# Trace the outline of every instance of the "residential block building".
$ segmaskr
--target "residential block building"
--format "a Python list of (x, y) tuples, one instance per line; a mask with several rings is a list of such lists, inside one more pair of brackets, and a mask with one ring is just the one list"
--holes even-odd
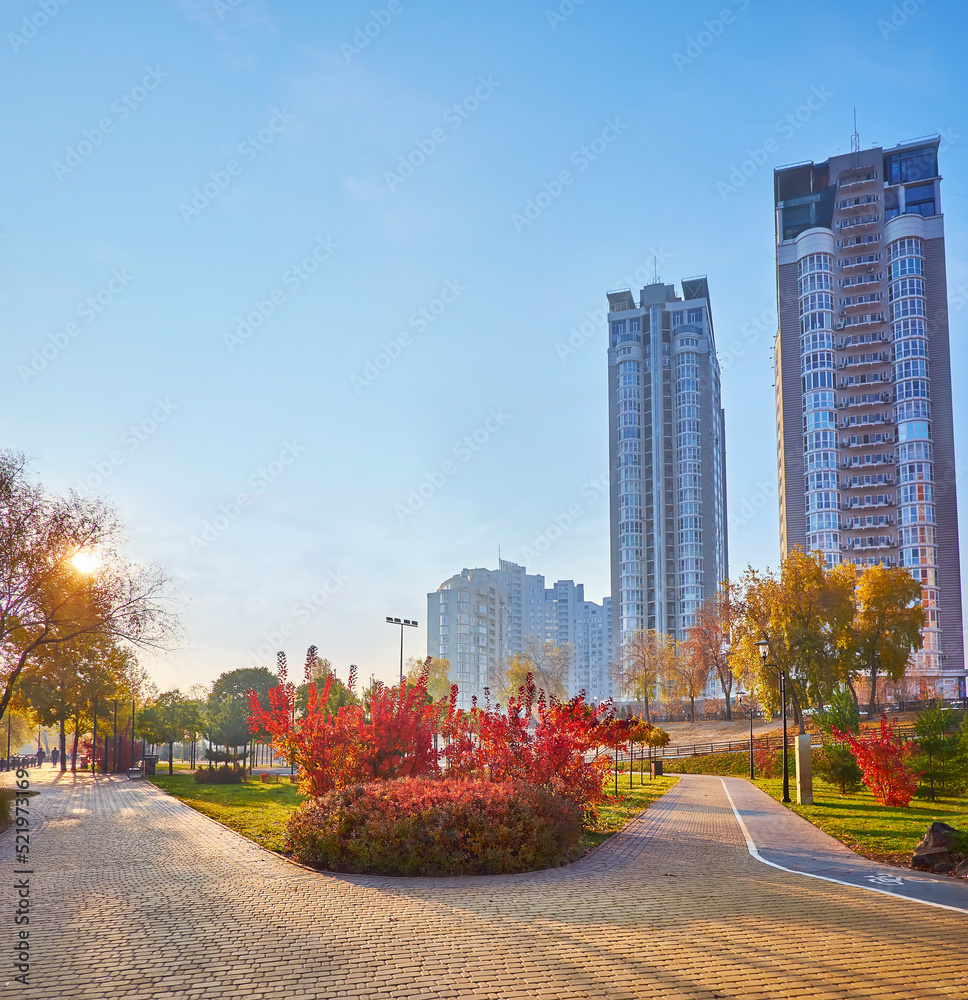
[(502, 558), (496, 571), (483, 568), (465, 569), (442, 583), (436, 591), (427, 594), (427, 654), (451, 661), (450, 679), (459, 687), (458, 707), (469, 708), (474, 697), (483, 705), (486, 687), (491, 689), (493, 701), (509, 657), (523, 654), (530, 642), (562, 647), (571, 644), (571, 667), (567, 685), (569, 697), (584, 689), (590, 700), (603, 701), (611, 696), (610, 599), (599, 605), (584, 599), (584, 585), (562, 580), (546, 589), (544, 576), (527, 573), (526, 568)]
[(656, 282), (641, 289), (637, 302), (630, 289), (608, 292), (609, 317), (608, 369), (612, 615), (612, 645), (617, 657), (627, 634), (651, 628), (682, 641), (702, 602), (713, 597), (728, 572), (724, 417), (707, 279), (682, 279), (680, 296), (673, 285)]
[(776, 406), (781, 546), (822, 552), (830, 565), (844, 560), (861, 567), (879, 564), (904, 567), (920, 582), (927, 620), (923, 650), (915, 655), (914, 670), (940, 694), (963, 695), (965, 677), (944, 233), (938, 137), (882, 148), (859, 149), (818, 162), (801, 163), (774, 171), (779, 325), (775, 346)]

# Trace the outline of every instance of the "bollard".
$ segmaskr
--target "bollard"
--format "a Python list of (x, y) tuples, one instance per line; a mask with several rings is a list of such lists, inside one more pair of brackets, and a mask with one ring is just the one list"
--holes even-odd
[(797, 800), (798, 804), (813, 804), (813, 790), (811, 744), (811, 736), (806, 734), (796, 736), (795, 746), (796, 784)]

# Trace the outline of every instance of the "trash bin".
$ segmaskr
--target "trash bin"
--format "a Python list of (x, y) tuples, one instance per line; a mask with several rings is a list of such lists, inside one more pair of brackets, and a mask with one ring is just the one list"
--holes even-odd
[(663, 762), (660, 758), (655, 760), (651, 761), (650, 768), (650, 774), (654, 777), (663, 775)]
[(156, 766), (160, 758), (159, 755), (145, 755), (143, 759), (144, 765), (144, 771), (145, 775), (156, 775)]

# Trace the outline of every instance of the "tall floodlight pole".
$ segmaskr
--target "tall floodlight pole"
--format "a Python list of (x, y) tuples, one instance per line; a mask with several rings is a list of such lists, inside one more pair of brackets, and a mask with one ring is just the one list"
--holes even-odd
[(400, 685), (402, 689), (404, 681), (403, 663), (404, 641), (404, 627), (418, 627), (418, 621), (387, 616), (385, 622), (400, 626)]

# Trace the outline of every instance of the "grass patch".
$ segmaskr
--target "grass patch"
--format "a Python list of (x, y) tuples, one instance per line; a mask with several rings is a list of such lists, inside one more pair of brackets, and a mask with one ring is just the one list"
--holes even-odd
[[(619, 775), (619, 799), (604, 804), (599, 809), (597, 822), (592, 826), (585, 828), (584, 841), (586, 849), (597, 846), (622, 829), (635, 817), (678, 783), (679, 777), (670, 775), (650, 779), (647, 776), (644, 784), (640, 786), (638, 771), (634, 776), (634, 785), (630, 792), (628, 785), (628, 770)], [(610, 788), (614, 792), (614, 784)]]
[[(908, 807), (878, 806), (868, 788), (841, 797), (839, 788), (814, 777), (814, 805), (799, 805), (794, 801), (788, 805), (791, 809), (862, 856), (887, 864), (909, 866), (913, 850), (932, 822), (942, 821), (960, 830), (968, 830), (968, 800), (964, 797), (940, 797), (933, 803), (916, 797)], [(754, 783), (779, 801), (782, 797), (782, 779), (759, 779)], [(791, 797), (795, 798), (795, 783), (791, 773)]]
[(178, 772), (176, 764), (176, 773), (170, 776), (166, 773), (147, 778), (154, 784), (207, 816), (220, 822), (270, 850), (282, 853), (286, 824), (290, 813), (304, 798), (288, 780), (278, 784), (264, 784), (260, 781), (250, 779), (241, 784), (225, 785), (197, 784), (191, 771)]
[(664, 772), (671, 774), (698, 774), (743, 777), (749, 777), (749, 752), (732, 752), (664, 760)]

